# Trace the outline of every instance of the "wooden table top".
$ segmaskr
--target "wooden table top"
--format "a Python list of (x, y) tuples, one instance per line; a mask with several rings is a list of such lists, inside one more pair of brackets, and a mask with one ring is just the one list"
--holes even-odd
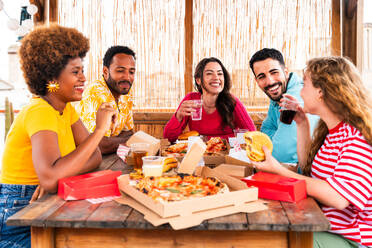
[[(23, 209), (8, 219), (7, 224), (21, 226), (52, 227), (81, 228), (123, 228), (146, 229), (171, 229), (170, 225), (166, 224), (156, 227), (146, 221), (141, 213), (128, 206), (120, 204), (114, 201), (97, 204), (92, 204), (85, 200), (73, 201), (64, 201), (55, 194), (53, 195), (47, 195)], [(240, 213), (211, 219), (205, 221), (200, 225), (189, 229), (194, 230), (243, 230), (286, 231), (304, 232), (321, 231), (329, 230), (330, 226), (318, 205), (312, 198), (308, 198), (297, 203), (292, 203), (276, 201), (268, 201), (268, 210), (252, 213)], [(105, 156), (99, 170), (111, 169), (112, 170), (119, 170), (127, 174), (132, 169), (114, 154), (113, 155)]]

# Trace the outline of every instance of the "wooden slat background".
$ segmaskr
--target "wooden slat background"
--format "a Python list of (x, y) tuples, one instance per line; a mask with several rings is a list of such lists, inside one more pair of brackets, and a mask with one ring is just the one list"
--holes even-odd
[(58, 22), (63, 25), (76, 27), (91, 39), (91, 48), (86, 60), (87, 80), (91, 82), (101, 75), (103, 54), (109, 46), (117, 44), (131, 46), (137, 52), (137, 77), (132, 89), (136, 110), (158, 112), (176, 108), (183, 97), (193, 89), (193, 69), (202, 58), (212, 56), (220, 58), (232, 76), (233, 83), (232, 92), (248, 107), (267, 107), (268, 99), (257, 86), (249, 67), (249, 60), (254, 52), (264, 47), (273, 47), (283, 51), (288, 69), (298, 71), (304, 68), (306, 60), (311, 57), (330, 54), (334, 45), (337, 50), (340, 43), (332, 39), (334, 31), (338, 32), (335, 37), (340, 35), (337, 19), (332, 12), (332, 6), (337, 0), (286, 0), (282, 1), (272, 0), (238, 0), (234, 1), (226, 0), (142, 0), (134, 1), (110, 0), (105, 1), (93, 0), (89, 1), (58, 1)]
[[(133, 118), (134, 116), (134, 120), (135, 126), (134, 130), (137, 131), (141, 130), (155, 137), (159, 138), (163, 138), (163, 133), (164, 127), (173, 114), (173, 112), (158, 112), (160, 113), (152, 112), (154, 113), (148, 112), (135, 112)], [(265, 112), (257, 112), (253, 113), (249, 113), (256, 126), (257, 130), (260, 130), (260, 125), (261, 127), (262, 122), (266, 116)]]

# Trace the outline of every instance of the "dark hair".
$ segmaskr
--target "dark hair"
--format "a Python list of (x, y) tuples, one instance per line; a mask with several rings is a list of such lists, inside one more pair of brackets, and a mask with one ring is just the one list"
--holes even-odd
[(264, 49), (257, 51), (251, 58), (249, 64), (250, 62), (250, 67), (253, 73), (254, 73), (253, 66), (254, 63), (258, 61), (262, 61), (267, 59), (270, 58), (274, 60), (276, 60), (284, 67), (285, 65), (283, 56), (281, 52), (275, 49), (271, 48), (264, 48)]
[(231, 85), (231, 78), (227, 70), (224, 66), (220, 60), (214, 57), (208, 57), (210, 58), (205, 58), (200, 61), (196, 67), (194, 75), (195, 86), (198, 92), (202, 94), (202, 86), (196, 83), (196, 79), (200, 78), (203, 84), (203, 73), (206, 65), (211, 62), (217, 62), (221, 67), (223, 71), (224, 77), (224, 89), (220, 92), (216, 101), (216, 108), (222, 118), (223, 124), (228, 126), (234, 129), (234, 117), (233, 113), (235, 108), (235, 104), (236, 102), (234, 98), (230, 93)]
[(68, 28), (54, 24), (48, 27), (46, 26), (41, 26), (36, 28), (28, 34), (22, 39), (22, 43), (20, 47), (19, 52), (21, 66), (26, 83), (31, 93), (41, 96), (44, 96), (47, 92), (47, 87), (48, 82), (56, 79), (67, 64), (70, 59), (79, 57), (84, 58), (89, 48), (89, 40), (79, 31), (73, 28)]
[(106, 52), (103, 59), (103, 65), (107, 67), (109, 67), (110, 66), (112, 62), (112, 58), (117, 54), (122, 53), (133, 56), (134, 60), (135, 58), (136, 60), (135, 53), (133, 50), (126, 46), (111, 46)]

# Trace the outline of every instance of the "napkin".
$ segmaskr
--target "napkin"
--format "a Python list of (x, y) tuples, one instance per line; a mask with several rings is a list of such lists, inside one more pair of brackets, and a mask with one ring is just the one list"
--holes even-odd
[(124, 145), (120, 144), (119, 145), (119, 146), (117, 150), (117, 154), (119, 158), (120, 157), (125, 163), (126, 161), (126, 157), (129, 153), (130, 152), (130, 148)]

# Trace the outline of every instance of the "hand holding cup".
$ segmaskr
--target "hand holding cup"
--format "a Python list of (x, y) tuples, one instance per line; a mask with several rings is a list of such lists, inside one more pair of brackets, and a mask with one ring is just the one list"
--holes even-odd
[(295, 120), (296, 123), (299, 123), (306, 119), (306, 115), (299, 101), (294, 97), (288, 94), (283, 94), (283, 96), (280, 101), (279, 106), (280, 104), (281, 110), (280, 108), (281, 114), (280, 119), (283, 123), (287, 124), (291, 124), (292, 120)]
[[(199, 121), (201, 118), (201, 113), (202, 103), (200, 99), (196, 100), (186, 100), (182, 102), (179, 108), (176, 113), (176, 117), (178, 121), (182, 121), (183, 118), (187, 116), (192, 116), (196, 115), (194, 113), (198, 111), (200, 111), (200, 117)], [(195, 120), (194, 117), (193, 120)]]

